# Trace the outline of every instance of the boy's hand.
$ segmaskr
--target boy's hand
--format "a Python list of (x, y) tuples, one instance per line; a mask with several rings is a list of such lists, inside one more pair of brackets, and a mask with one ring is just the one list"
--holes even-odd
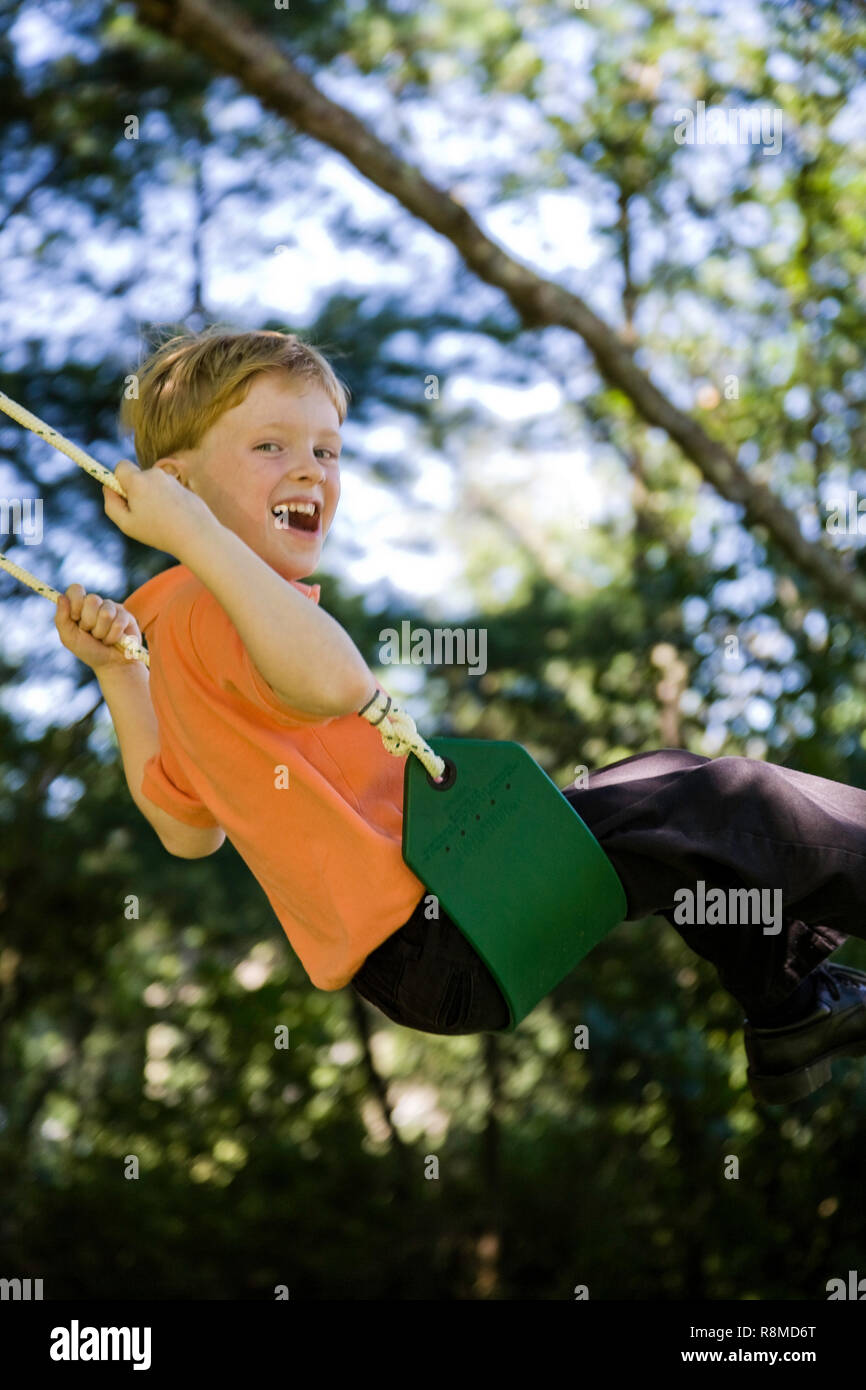
[(180, 552), (190, 532), (215, 517), (205, 501), (158, 465), (143, 471), (129, 460), (120, 460), (115, 469), (115, 476), (127, 495), (126, 499), (103, 484), (105, 512), (125, 535), (181, 559)]
[(113, 645), (127, 634), (141, 644), (141, 634), (134, 616), (121, 605), (93, 594), (86, 594), (81, 584), (72, 584), (59, 598), (56, 605), (55, 624), (63, 644), (77, 657), (99, 674), (113, 667), (128, 667), (141, 664), (132, 660)]

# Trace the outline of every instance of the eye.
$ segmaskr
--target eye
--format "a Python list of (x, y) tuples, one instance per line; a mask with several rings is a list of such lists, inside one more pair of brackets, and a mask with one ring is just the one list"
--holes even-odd
[(258, 450), (274, 448), (279, 450), (280, 446), (272, 441), (268, 441), (261, 444), (257, 446), (255, 446), (255, 450)]
[(336, 460), (339, 456), (336, 452), (326, 448), (323, 446), (313, 452), (319, 453), (324, 453), (329, 454), (332, 459)]

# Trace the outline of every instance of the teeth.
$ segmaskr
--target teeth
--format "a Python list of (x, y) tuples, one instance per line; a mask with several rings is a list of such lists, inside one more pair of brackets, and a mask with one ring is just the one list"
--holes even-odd
[(312, 516), (316, 514), (316, 504), (313, 503), (292, 502), (279, 504), (273, 509), (275, 515), (282, 514), (286, 512), (301, 512)]

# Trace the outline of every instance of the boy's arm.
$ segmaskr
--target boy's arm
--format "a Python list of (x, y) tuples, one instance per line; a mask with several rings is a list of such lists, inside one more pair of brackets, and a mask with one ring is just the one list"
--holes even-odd
[(154, 829), (167, 851), (178, 858), (198, 858), (214, 853), (226, 839), (223, 828), (197, 828), (189, 826), (173, 817), (142, 794), (141, 787), (146, 762), (159, 751), (160, 742), (157, 722), (150, 696), (148, 670), (141, 662), (129, 661), (123, 666), (105, 666), (96, 671), (100, 687), (112, 718), (121, 752), (126, 780), (135, 804)]
[(259, 673), (281, 699), (291, 707), (328, 719), (354, 713), (368, 702), (378, 683), (351, 638), (337, 621), (294, 588), (239, 537), (209, 513), (186, 532), (176, 556), (209, 589), (230, 618)]

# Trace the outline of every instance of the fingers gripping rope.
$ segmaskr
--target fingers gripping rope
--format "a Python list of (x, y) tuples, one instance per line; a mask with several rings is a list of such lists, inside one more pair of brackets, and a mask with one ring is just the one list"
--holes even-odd
[[(41, 581), (4, 556), (0, 554), (0, 566), (20, 581), (56, 604), (61, 596), (59, 592)], [(148, 651), (130, 636), (124, 635), (114, 645), (125, 652), (131, 659), (139, 660), (149, 667), (150, 663)]]
[(398, 757), (409, 752), (418, 757), (429, 774), (439, 781), (445, 771), (445, 761), (437, 756), (417, 731), (414, 721), (408, 712), (394, 705), (390, 696), (383, 689), (377, 689), (369, 701), (357, 713), (379, 730), (386, 750)]
[[(0, 391), (0, 409), (20, 424), (65, 454), (99, 481), (126, 498), (126, 493), (111, 472), (72, 442)], [(0, 555), (0, 566), (20, 581), (56, 604), (61, 594), (4, 556)], [(124, 636), (115, 645), (132, 659), (139, 660), (149, 667), (149, 655), (146, 648), (129, 636)]]

